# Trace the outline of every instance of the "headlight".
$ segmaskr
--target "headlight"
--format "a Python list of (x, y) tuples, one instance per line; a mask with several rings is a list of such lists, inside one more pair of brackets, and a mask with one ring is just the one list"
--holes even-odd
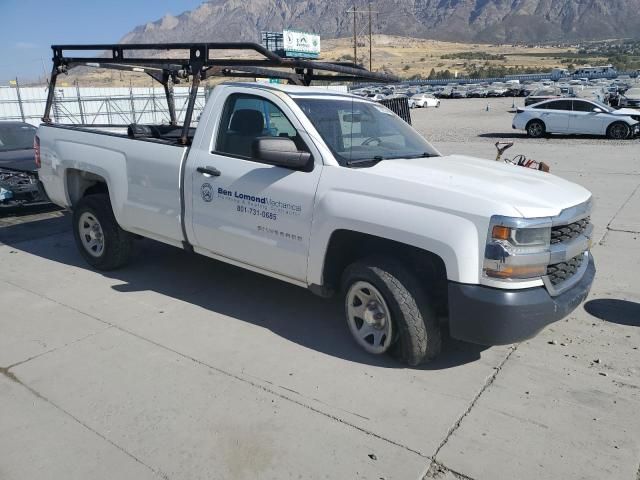
[(544, 276), (550, 259), (551, 218), (525, 219), (499, 216), (495, 216), (491, 219), (485, 252), (484, 267), (484, 274), (489, 277), (500, 279), (515, 280), (537, 278)]

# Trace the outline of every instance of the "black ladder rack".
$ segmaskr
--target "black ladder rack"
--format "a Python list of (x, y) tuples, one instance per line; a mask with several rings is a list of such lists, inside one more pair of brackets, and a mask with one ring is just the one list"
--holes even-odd
[[(53, 45), (53, 64), (43, 122), (51, 123), (50, 113), (53, 101), (57, 76), (79, 66), (124, 70), (145, 73), (163, 85), (165, 91), (171, 124), (177, 125), (172, 85), (182, 79), (188, 80), (191, 76), (191, 86), (180, 143), (188, 144), (188, 133), (200, 81), (211, 76), (257, 78), (279, 78), (298, 85), (310, 85), (312, 81), (393, 82), (398, 81), (397, 77), (369, 71), (358, 65), (346, 62), (327, 62), (281, 57), (258, 43), (246, 42), (215, 42), (211, 43), (122, 44)], [(221, 50), (239, 50), (257, 53), (261, 57), (254, 59), (234, 59), (212, 58), (211, 53)], [(141, 52), (171, 52), (188, 51), (188, 58), (139, 57)], [(83, 51), (103, 52), (102, 56), (96, 57), (68, 56), (68, 54)]]

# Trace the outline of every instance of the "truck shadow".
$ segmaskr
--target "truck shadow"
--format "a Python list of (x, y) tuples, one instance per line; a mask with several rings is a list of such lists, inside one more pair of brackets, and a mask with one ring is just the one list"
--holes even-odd
[[(390, 357), (370, 355), (360, 349), (352, 339), (345, 323), (340, 299), (321, 299), (307, 290), (227, 264), (153, 241), (144, 239), (135, 242), (134, 259), (130, 265), (117, 271), (94, 273), (123, 283), (110, 287), (119, 292), (139, 292), (150, 291), (198, 306), (204, 309), (264, 328), (290, 341), (310, 349), (350, 361), (387, 368), (407, 368)], [(22, 225), (19, 236), (11, 232), (12, 226), (0, 228), (0, 241), (18, 250), (52, 261), (84, 269), (91, 270), (77, 251), (70, 230), (70, 220), (68, 216), (43, 220), (54, 234), (37, 238), (29, 237), (27, 229)], [(426, 370), (448, 369), (478, 360), (482, 351), (488, 348), (454, 340), (445, 333), (442, 355), (435, 361), (416, 368)], [(42, 231), (34, 225), (33, 233)], [(46, 275), (46, 271), (41, 271), (38, 275)]]

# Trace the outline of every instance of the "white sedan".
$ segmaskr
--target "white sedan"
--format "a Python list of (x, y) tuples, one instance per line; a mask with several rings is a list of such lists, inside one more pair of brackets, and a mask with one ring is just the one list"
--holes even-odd
[(413, 106), (421, 108), (432, 107), (438, 108), (440, 105), (440, 100), (431, 95), (427, 94), (416, 94), (411, 97), (415, 105)]
[(602, 135), (614, 139), (624, 139), (633, 137), (640, 133), (640, 112), (630, 109), (624, 109), (616, 110), (598, 101), (583, 99), (560, 98), (541, 102), (531, 106), (518, 109), (512, 124), (513, 129), (525, 130), (530, 137), (539, 138), (551, 133), (568, 134)]

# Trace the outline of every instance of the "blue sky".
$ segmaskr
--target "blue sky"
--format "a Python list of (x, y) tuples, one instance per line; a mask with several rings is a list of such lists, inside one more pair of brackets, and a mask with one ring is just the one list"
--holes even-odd
[(199, 6), (204, 0), (14, 0), (0, 0), (0, 85), (8, 85), (8, 80), (17, 77), (26, 81), (43, 75), (43, 62), (47, 72), (51, 67), (51, 52), (50, 45), (65, 43), (115, 43), (135, 26), (159, 19), (167, 13), (176, 15)]

